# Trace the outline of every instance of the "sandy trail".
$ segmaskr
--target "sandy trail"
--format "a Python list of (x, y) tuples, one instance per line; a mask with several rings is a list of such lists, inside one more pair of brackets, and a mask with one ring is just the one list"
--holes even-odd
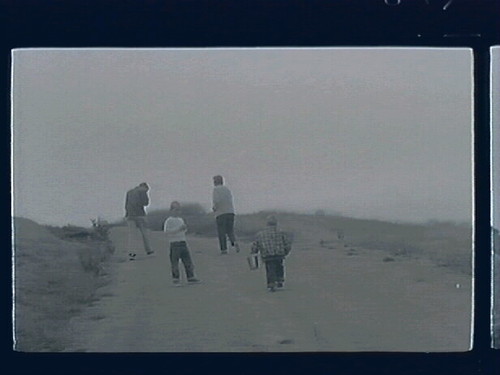
[(285, 289), (274, 293), (266, 292), (264, 270), (249, 271), (245, 258), (249, 250), (249, 244), (243, 244), (241, 252), (222, 256), (218, 254), (216, 238), (188, 237), (191, 253), (201, 284), (175, 287), (171, 284), (167, 245), (162, 232), (151, 232), (151, 239), (157, 254), (151, 258), (139, 253), (136, 261), (125, 261), (126, 228), (115, 228), (111, 236), (117, 248), (112, 269), (112, 282), (98, 291), (99, 299), (80, 316), (72, 320), (69, 335), (73, 341), (66, 351), (107, 352), (268, 352), (331, 351), (467, 351), (470, 345), (471, 307), (471, 278), (423, 260), (403, 258), (390, 262), (382, 261), (387, 255), (384, 251), (358, 249), (354, 255), (349, 255), (345, 249), (328, 249), (297, 243), (286, 261), (287, 280)]

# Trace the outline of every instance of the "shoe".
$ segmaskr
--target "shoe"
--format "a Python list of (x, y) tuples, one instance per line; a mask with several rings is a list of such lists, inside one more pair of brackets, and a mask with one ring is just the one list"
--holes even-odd
[(180, 280), (176, 279), (174, 279), (173, 282), (174, 286), (181, 286)]
[(275, 290), (276, 290), (274, 286), (270, 286), (272, 287), (268, 287), (268, 291), (271, 292), (275, 292)]
[(283, 282), (277, 282), (277, 286), (276, 284), (277, 288), (282, 288), (283, 286)]
[(221, 250), (221, 255), (224, 255), (228, 254), (227, 250)]
[(235, 243), (234, 246), (236, 253), (239, 253), (240, 252), (240, 248), (238, 243)]
[(196, 283), (200, 283), (200, 280), (196, 278), (190, 278), (189, 280), (188, 278), (188, 283), (192, 283), (190, 284)]
[(134, 253), (129, 253), (128, 256), (129, 256), (129, 260), (135, 260), (136, 254)]

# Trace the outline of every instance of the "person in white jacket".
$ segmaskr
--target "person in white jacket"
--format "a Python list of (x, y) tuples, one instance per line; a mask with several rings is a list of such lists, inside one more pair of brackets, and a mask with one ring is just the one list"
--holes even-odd
[(213, 177), (214, 186), (212, 198), (212, 208), (216, 218), (217, 230), (221, 254), (227, 254), (227, 238), (229, 238), (231, 244), (234, 248), (236, 252), (240, 251), (239, 247), (234, 234), (234, 226), (235, 212), (233, 204), (233, 199), (231, 191), (223, 184), (223, 176), (217, 175)]
[(180, 216), (181, 206), (179, 202), (173, 201), (170, 206), (171, 216), (167, 218), (164, 224), (163, 229), (167, 236), (170, 247), (170, 255), (171, 271), (174, 285), (180, 285), (180, 279), (179, 260), (181, 260), (184, 266), (188, 283), (196, 283), (200, 281), (194, 276), (194, 267), (186, 241), (186, 236), (187, 226), (184, 221)]

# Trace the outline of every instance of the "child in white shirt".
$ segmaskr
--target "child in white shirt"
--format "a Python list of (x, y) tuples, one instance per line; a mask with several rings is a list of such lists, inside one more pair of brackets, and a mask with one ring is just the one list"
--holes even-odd
[(173, 201), (170, 207), (171, 216), (167, 218), (164, 224), (163, 229), (167, 235), (170, 246), (170, 257), (172, 277), (174, 285), (180, 285), (180, 281), (179, 260), (181, 260), (184, 266), (188, 283), (196, 283), (200, 281), (194, 276), (194, 266), (187, 246), (186, 237), (187, 226), (184, 221), (180, 216), (180, 212), (181, 206), (179, 202)]

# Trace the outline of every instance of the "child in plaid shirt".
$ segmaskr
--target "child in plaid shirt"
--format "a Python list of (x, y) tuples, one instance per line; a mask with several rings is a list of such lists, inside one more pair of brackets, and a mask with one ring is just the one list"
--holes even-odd
[(252, 243), (251, 253), (253, 254), (260, 253), (261, 257), (265, 264), (266, 268), (266, 272), (267, 286), (268, 290), (274, 292), (276, 288), (280, 288), (283, 287), (284, 279), (284, 265), (283, 260), (291, 252), (291, 243), (286, 234), (277, 229), (277, 220), (275, 216), (272, 215), (267, 218), (267, 228), (257, 233), (256, 240)]

